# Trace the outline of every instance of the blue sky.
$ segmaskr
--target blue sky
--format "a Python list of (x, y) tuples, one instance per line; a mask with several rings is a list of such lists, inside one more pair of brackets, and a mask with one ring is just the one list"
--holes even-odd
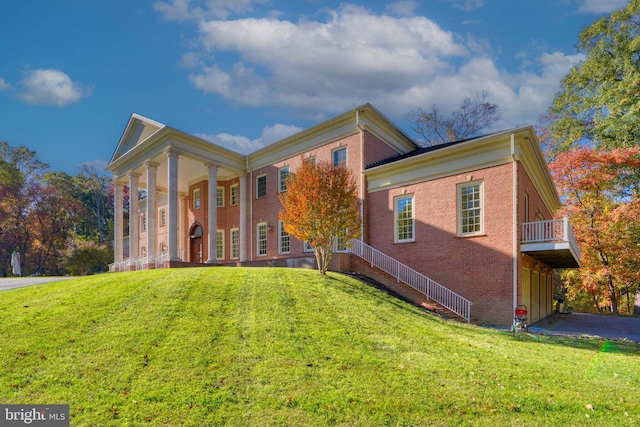
[(14, 146), (27, 146), (53, 169), (75, 174), (79, 164), (87, 163), (103, 168), (110, 158), (130, 116), (134, 112), (244, 153), (248, 152), (368, 101), (409, 133), (404, 114), (418, 107), (429, 108), (435, 103), (443, 113), (456, 109), (464, 98), (485, 90), (502, 115), (494, 130), (536, 123), (540, 115), (545, 113), (563, 77), (582, 57), (574, 50), (581, 30), (603, 15), (625, 6), (628, 0), (470, 0), (329, 1), (319, 0), (3, 0), (0, 4), (0, 139)]

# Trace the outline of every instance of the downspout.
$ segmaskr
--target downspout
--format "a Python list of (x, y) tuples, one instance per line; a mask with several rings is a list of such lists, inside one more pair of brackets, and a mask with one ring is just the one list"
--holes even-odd
[(511, 156), (513, 161), (512, 165), (513, 201), (512, 225), (513, 245), (513, 267), (512, 265), (513, 273), (513, 308), (512, 313), (515, 312), (516, 307), (518, 304), (517, 298), (518, 284), (518, 263), (519, 253), (518, 230), (518, 225), (517, 216), (518, 212), (517, 208), (518, 198), (518, 183), (517, 162), (517, 158), (515, 150), (515, 136), (512, 132), (511, 137)]
[(249, 240), (250, 244), (247, 244), (248, 248), (250, 252), (250, 260), (253, 261), (254, 251), (252, 246), (253, 242), (253, 192), (253, 171), (249, 171), (249, 162), (248, 155), (245, 155), (245, 173), (249, 175), (250, 181), (248, 186), (249, 188), (248, 194), (250, 203), (249, 204), (249, 229)]
[(364, 130), (360, 124), (359, 117), (359, 109), (357, 108), (355, 109), (356, 115), (356, 125), (360, 132), (360, 168), (359, 172), (360, 178), (360, 185), (361, 203), (360, 208), (361, 224), (361, 228), (360, 233), (362, 242), (367, 243), (364, 231), (365, 225), (364, 208), (365, 198), (364, 167)]

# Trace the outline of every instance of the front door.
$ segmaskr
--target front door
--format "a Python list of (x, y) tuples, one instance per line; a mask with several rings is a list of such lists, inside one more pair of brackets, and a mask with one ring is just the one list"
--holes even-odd
[(190, 262), (195, 263), (203, 263), (202, 256), (202, 239), (202, 228), (199, 223), (195, 223), (191, 228), (189, 235), (190, 239)]

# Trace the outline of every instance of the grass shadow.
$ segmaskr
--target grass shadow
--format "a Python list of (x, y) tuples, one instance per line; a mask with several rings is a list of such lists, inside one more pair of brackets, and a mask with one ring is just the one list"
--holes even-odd
[(612, 339), (583, 335), (557, 334), (542, 333), (520, 332), (516, 333), (510, 332), (502, 332), (507, 336), (514, 341), (538, 343), (544, 345), (552, 345), (584, 350), (591, 350), (601, 352), (621, 354), (633, 356), (640, 356), (640, 343), (624, 339)]

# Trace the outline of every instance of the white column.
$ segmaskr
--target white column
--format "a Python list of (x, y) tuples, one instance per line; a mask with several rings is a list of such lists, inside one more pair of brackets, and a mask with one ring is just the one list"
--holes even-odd
[(186, 196), (179, 193), (178, 215), (177, 240), (178, 244), (177, 249), (178, 256), (181, 260), (186, 261), (186, 257), (184, 245), (185, 240), (184, 231), (184, 217), (186, 210), (185, 206), (186, 202)]
[(206, 262), (210, 264), (217, 263), (217, 184), (217, 174), (218, 166), (211, 163), (207, 163), (208, 171), (208, 223), (207, 227), (208, 231), (208, 258)]
[(169, 259), (172, 261), (179, 261), (178, 254), (178, 240), (177, 236), (178, 226), (178, 165), (179, 153), (170, 148), (165, 151), (168, 159), (168, 205), (167, 209), (168, 241), (168, 249)]
[(240, 205), (239, 235), (240, 249), (240, 262), (247, 262), (247, 249), (250, 245), (248, 244), (246, 236), (247, 236), (246, 230), (247, 226), (247, 203), (246, 201), (248, 196), (246, 189), (246, 175), (241, 175), (239, 179)]
[(131, 172), (129, 176), (130, 210), (129, 217), (129, 265), (135, 265), (135, 262), (139, 256), (139, 220), (138, 216), (139, 206), (139, 184), (138, 179), (140, 174)]
[(124, 232), (123, 197), (124, 191), (123, 184), (119, 182), (117, 176), (114, 180), (114, 262), (117, 264), (123, 261), (123, 242)]
[(145, 163), (147, 175), (147, 255), (151, 261), (157, 254), (157, 190), (156, 186), (157, 180), (157, 175), (156, 175), (158, 163), (149, 161)]

